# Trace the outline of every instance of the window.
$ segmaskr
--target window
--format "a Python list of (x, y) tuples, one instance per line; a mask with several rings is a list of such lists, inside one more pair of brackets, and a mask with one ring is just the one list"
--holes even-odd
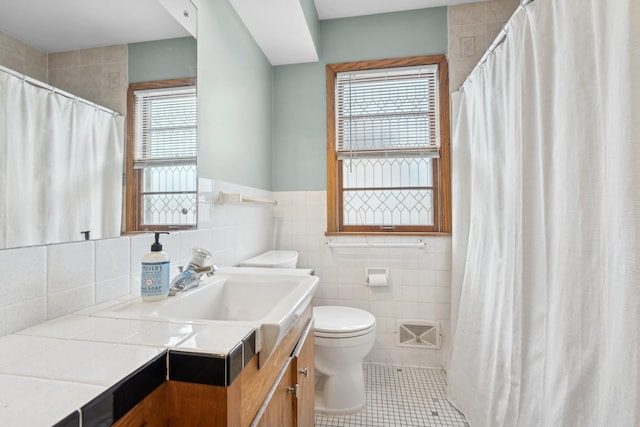
[(164, 81), (130, 84), (128, 91), (127, 146), (126, 177), (126, 231), (170, 230), (195, 228), (196, 223), (197, 189), (196, 161), (197, 149), (197, 103), (195, 79), (178, 79)]
[(449, 117), (447, 64), (444, 55), (390, 60), (368, 61), (327, 65), (328, 187), (328, 233), (422, 233), (451, 231), (449, 153)]

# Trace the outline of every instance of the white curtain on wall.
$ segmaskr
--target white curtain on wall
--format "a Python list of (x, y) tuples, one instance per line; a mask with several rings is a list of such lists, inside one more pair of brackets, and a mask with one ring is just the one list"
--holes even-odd
[(473, 73), (453, 102), (458, 105), (453, 142), (453, 191), (454, 197), (452, 346), (448, 374), (449, 399), (465, 413), (472, 427), (631, 427), (640, 425), (640, 2), (636, 0), (537, 0), (519, 9), (507, 25), (507, 40)]
[(0, 189), (0, 248), (43, 244), (84, 239), (81, 231), (90, 230), (92, 239), (119, 235), (121, 223), (123, 157), (124, 142), (123, 119), (86, 104), (36, 86), (10, 74), (0, 71)]

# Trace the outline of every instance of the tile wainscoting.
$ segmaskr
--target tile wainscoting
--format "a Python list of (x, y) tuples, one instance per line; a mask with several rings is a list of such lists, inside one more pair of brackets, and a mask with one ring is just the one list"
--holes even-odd
[[(232, 265), (272, 248), (299, 250), (299, 268), (313, 268), (321, 280), (314, 305), (344, 305), (358, 307), (371, 312), (377, 318), (377, 339), (368, 358), (370, 362), (406, 366), (443, 367), (450, 317), (450, 275), (451, 237), (423, 237), (426, 248), (350, 248), (330, 249), (326, 243), (326, 191), (272, 192), (209, 180), (199, 180), (199, 230), (173, 233), (162, 238), (164, 249), (171, 255), (172, 275), (177, 273), (177, 266), (189, 262), (191, 247), (201, 246), (211, 250), (215, 264)], [(140, 261), (152, 242), (152, 235), (145, 234), (102, 240), (0, 250), (0, 261), (3, 271), (0, 287), (0, 336), (110, 300), (139, 291)], [(394, 330), (398, 319), (439, 320), (443, 334), (443, 347), (439, 350), (398, 347), (395, 343)], [(280, 202), (277, 206), (242, 203), (218, 203), (219, 190), (260, 198), (275, 198)], [(365, 267), (388, 267), (390, 272), (390, 287), (370, 288), (365, 285)]]
[[(297, 249), (300, 254), (298, 266), (302, 268), (313, 268), (320, 279), (320, 285), (313, 301), (313, 305), (341, 305), (357, 307), (369, 311), (376, 317), (377, 325), (376, 343), (366, 360), (373, 363), (434, 368), (445, 366), (444, 350), (448, 333), (450, 314), (451, 250), (451, 236), (424, 236), (420, 238), (426, 244), (424, 249), (408, 248), (328, 248), (327, 243), (328, 239), (324, 234), (326, 227), (326, 191), (297, 191), (293, 192), (274, 192), (275, 196), (280, 202), (274, 211), (274, 246), (278, 249)], [(442, 345), (440, 350), (400, 347), (395, 344), (394, 330), (398, 319), (438, 320), (443, 334)], [(373, 289), (365, 285), (365, 267), (389, 267), (390, 286)], [(394, 242), (417, 241), (413, 237), (385, 238)], [(363, 238), (333, 238), (334, 241), (352, 241), (365, 242)], [(369, 243), (381, 240), (369, 237)]]
[[(15, 332), (33, 325), (129, 294), (139, 294), (141, 257), (149, 251), (154, 236), (145, 234), (108, 239), (0, 250), (0, 264), (3, 273), (0, 279), (0, 336)], [(219, 191), (236, 192), (255, 197), (271, 198), (272, 192), (205, 179), (199, 179), (199, 230), (176, 232), (161, 238), (164, 249), (169, 254), (172, 268), (171, 275), (177, 274), (177, 265), (186, 265), (191, 257), (191, 248), (200, 246), (212, 250), (214, 262), (221, 265), (231, 265), (272, 248), (273, 207), (232, 203), (218, 204), (217, 195)]]

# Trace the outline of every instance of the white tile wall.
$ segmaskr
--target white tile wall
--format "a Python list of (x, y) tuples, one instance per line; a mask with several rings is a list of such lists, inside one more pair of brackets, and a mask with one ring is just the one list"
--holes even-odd
[(109, 239), (99, 240), (95, 242), (95, 253), (97, 262), (95, 264), (95, 278), (96, 282), (100, 282), (124, 276), (128, 276), (131, 270), (129, 251), (130, 239), (115, 238)]
[(47, 320), (46, 313), (46, 299), (43, 297), (14, 304), (0, 309), (0, 335), (4, 335)]
[(217, 181), (213, 182), (201, 178), (199, 182), (200, 188), (214, 188), (210, 194), (201, 194), (199, 198), (200, 205), (205, 201), (214, 207), (208, 211), (213, 212), (213, 219), (208, 219), (212, 224), (212, 248), (214, 263), (221, 265), (235, 265), (244, 260), (271, 249), (273, 244), (272, 234), (274, 206), (265, 204), (225, 202), (219, 203), (219, 195), (220, 191), (227, 193), (238, 193), (244, 196), (263, 199), (273, 199), (273, 193), (268, 191)]
[(99, 304), (129, 293), (131, 288), (130, 283), (130, 277), (131, 267), (130, 260), (129, 239), (116, 238), (118, 239), (109, 239), (99, 240), (95, 242), (95, 302)]
[[(369, 248), (331, 249), (326, 246), (326, 191), (272, 192), (231, 184), (200, 179), (199, 203), (201, 225), (198, 231), (178, 232), (160, 237), (165, 249), (170, 255), (173, 275), (177, 273), (177, 266), (188, 263), (191, 247), (201, 246), (212, 250), (214, 263), (221, 265), (233, 265), (272, 248), (299, 250), (299, 267), (314, 268), (321, 281), (313, 304), (332, 304), (360, 307), (373, 313), (378, 323), (377, 339), (368, 359), (372, 362), (411, 366), (442, 367), (443, 351), (396, 347), (394, 339), (395, 321), (402, 318), (437, 320), (441, 322), (445, 342), (449, 324), (451, 241), (449, 237), (425, 237), (426, 249)], [(139, 293), (141, 257), (149, 251), (154, 236), (145, 234), (112, 239), (16, 249), (0, 250), (0, 264), (3, 270), (0, 285), (0, 336), (132, 293)], [(370, 288), (365, 285), (365, 267), (388, 267), (390, 271), (390, 287)], [(278, 206), (244, 203), (220, 203), (217, 198), (220, 191), (267, 199), (279, 199)]]
[[(102, 240), (13, 249), (0, 250), (0, 264), (2, 271), (0, 278), (0, 337), (51, 319), (57, 318), (94, 305), (104, 303), (128, 294), (139, 294), (141, 257), (149, 251), (154, 240), (152, 233)], [(177, 265), (186, 265), (191, 257), (191, 248), (200, 246), (212, 250), (217, 265), (234, 265), (243, 260), (272, 248), (273, 214), (275, 208), (271, 205), (258, 205), (231, 203), (219, 204), (216, 197), (219, 191), (236, 192), (249, 196), (269, 199), (273, 197), (271, 192), (230, 184), (200, 179), (199, 205), (201, 222), (197, 231), (176, 232), (161, 236), (162, 247), (170, 256), (172, 269), (171, 276), (177, 274)]]
[(47, 302), (46, 310), (48, 319), (56, 318), (65, 314), (91, 306), (95, 303), (95, 241), (84, 241), (65, 244), (51, 245), (47, 247), (46, 268), (46, 280)]
[[(279, 249), (296, 249), (300, 252), (299, 267), (313, 268), (320, 279), (320, 285), (313, 302), (316, 305), (341, 305), (357, 307), (370, 311), (377, 319), (377, 339), (367, 359), (374, 363), (384, 363), (409, 366), (443, 367), (443, 350), (419, 349), (399, 347), (395, 345), (394, 331), (397, 319), (413, 319), (436, 320), (441, 322), (445, 343), (450, 317), (450, 293), (451, 239), (447, 236), (422, 237), (427, 246), (423, 249), (405, 248), (329, 248), (325, 243), (329, 240), (324, 234), (326, 227), (326, 191), (321, 191), (277, 192), (273, 195), (282, 202), (275, 208), (274, 227), (274, 246)], [(381, 288), (373, 288), (366, 286), (365, 267), (388, 267), (390, 276), (390, 286)], [(385, 238), (369, 237), (368, 242), (385, 241), (417, 241), (412, 237)], [(331, 237), (335, 241), (351, 241), (366, 242), (363, 237)]]
[(10, 270), (3, 270), (2, 278), (10, 285), (0, 287), (0, 307), (5, 307), (16, 303), (44, 297), (45, 293), (45, 264), (46, 250), (42, 247), (29, 247), (14, 250), (8, 253), (0, 253), (0, 263), (4, 266), (12, 266)]
[(46, 249), (42, 247), (29, 247), (0, 252), (0, 264), (2, 268), (0, 291), (0, 335), (46, 320)]

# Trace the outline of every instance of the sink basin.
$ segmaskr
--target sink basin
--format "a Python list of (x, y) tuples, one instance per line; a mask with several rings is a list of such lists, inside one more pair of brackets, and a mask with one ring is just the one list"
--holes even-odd
[(264, 363), (284, 336), (307, 307), (318, 285), (319, 280), (317, 276), (285, 274), (252, 274), (242, 270), (242, 274), (217, 274), (211, 277), (203, 277), (203, 283), (196, 287), (162, 301), (144, 302), (139, 299), (112, 307), (95, 315), (133, 319), (146, 319), (204, 323), (208, 324), (249, 326), (256, 329), (257, 346), (260, 366)]

